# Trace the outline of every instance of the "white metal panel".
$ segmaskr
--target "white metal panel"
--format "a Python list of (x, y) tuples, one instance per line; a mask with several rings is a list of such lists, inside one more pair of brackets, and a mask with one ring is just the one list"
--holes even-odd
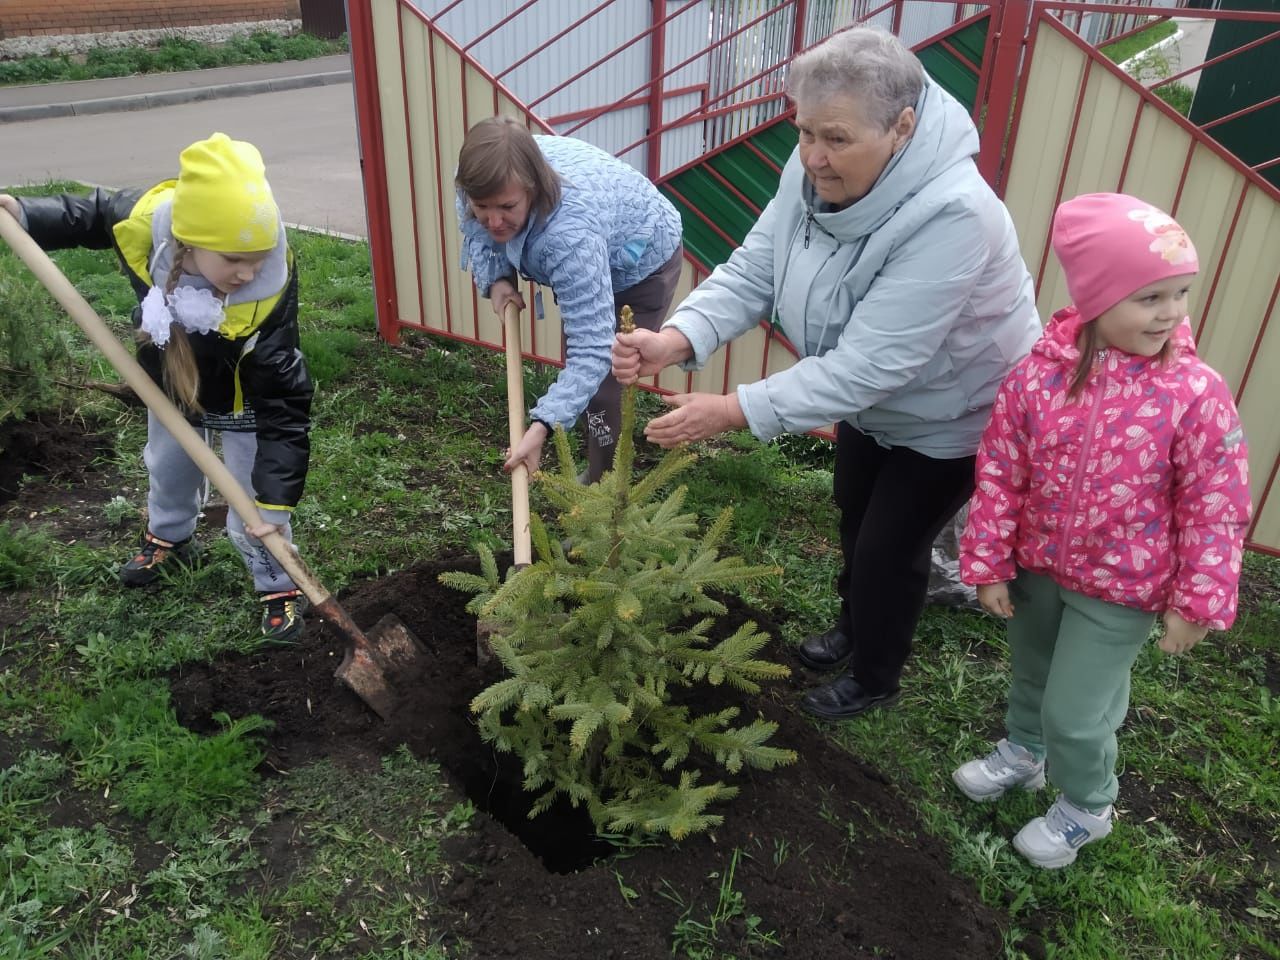
[(903, 4), (903, 12), (897, 36), (906, 46), (910, 47), (946, 29), (956, 21), (958, 8), (948, 3), (908, 2)]
[[(615, 2), (533, 56), (523, 58), (599, 5), (599, 0), (563, 0), (532, 5), (486, 36), (489, 30), (519, 9), (522, 0), (487, 0), (483, 3), (460, 3), (435, 22), (483, 68), (497, 77), (523, 104), (532, 105), (537, 116), (546, 119), (575, 114), (633, 97), (649, 76), (650, 43), (647, 37), (631, 44), (603, 64), (593, 67), (594, 62), (644, 32), (650, 25), (650, 4)], [(643, 138), (648, 123), (645, 111), (612, 111), (574, 135), (614, 153)], [(410, 0), (431, 17), (447, 6), (448, 0)], [(643, 148), (631, 151), (624, 159), (643, 170), (646, 157)], [(562, 132), (578, 121), (571, 120), (553, 125)]]
[[(664, 124), (676, 122), (697, 112), (705, 102), (708, 65), (706, 50), (709, 38), (710, 4), (704, 0), (668, 20), (665, 33), (664, 73), (671, 71), (662, 81), (664, 91), (694, 90), (678, 96), (668, 94), (664, 99), (662, 120)], [(694, 160), (706, 153), (705, 124), (699, 120), (665, 132), (661, 140), (659, 170), (663, 175)], [(669, 4), (668, 14), (679, 8), (678, 4)]]

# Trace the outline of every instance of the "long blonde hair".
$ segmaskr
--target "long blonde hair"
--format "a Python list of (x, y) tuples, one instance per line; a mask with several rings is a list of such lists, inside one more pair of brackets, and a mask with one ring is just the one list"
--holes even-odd
[[(179, 322), (172, 322), (169, 339), (162, 352), (163, 385), (167, 394), (179, 408), (194, 413), (200, 413), (204, 411), (198, 399), (200, 381), (193, 349), (187, 332)], [(184, 243), (175, 239), (173, 261), (164, 285), (164, 292), (166, 299), (173, 293), (181, 276), (183, 261), (188, 248)], [(140, 342), (151, 342), (149, 335), (140, 331), (137, 335)]]

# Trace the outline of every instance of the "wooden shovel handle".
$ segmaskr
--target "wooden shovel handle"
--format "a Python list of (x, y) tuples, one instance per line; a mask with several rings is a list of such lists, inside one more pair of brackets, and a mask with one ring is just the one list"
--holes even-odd
[[(508, 301), (504, 309), (503, 320), (505, 349), (510, 448), (514, 450), (524, 436), (524, 409), (520, 318), (519, 309), (514, 302)], [(511, 471), (514, 566), (521, 567), (531, 563), (528, 472), (522, 463)]]
[[(166, 395), (111, 332), (105, 323), (36, 242), (27, 234), (7, 210), (0, 208), (0, 235), (60, 304), (169, 432), (248, 526), (257, 526), (263, 521), (254, 501)], [(275, 532), (263, 538), (262, 542), (313, 604), (319, 606), (330, 596), (281, 533)]]

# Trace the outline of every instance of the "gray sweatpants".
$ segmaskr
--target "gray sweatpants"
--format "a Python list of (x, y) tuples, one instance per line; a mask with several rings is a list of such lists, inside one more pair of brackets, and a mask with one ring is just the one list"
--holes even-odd
[[(148, 413), (148, 439), (144, 451), (144, 461), (149, 474), (148, 529), (156, 537), (171, 542), (179, 542), (193, 535), (199, 514), (207, 497), (208, 485), (203, 473), (159, 419)], [(228, 536), (239, 551), (254, 580), (255, 589), (260, 592), (276, 592), (294, 589), (295, 585), (261, 541), (247, 533), (243, 519), (232, 509), (228, 509), (226, 523)], [(222, 460), (232, 475), (251, 497), (256, 495), (252, 484), (252, 471), (256, 456), (257, 442), (255, 433), (222, 431)], [(280, 531), (287, 542), (292, 542), (291, 524), (286, 523)], [(206, 442), (212, 441), (212, 431), (205, 431)]]

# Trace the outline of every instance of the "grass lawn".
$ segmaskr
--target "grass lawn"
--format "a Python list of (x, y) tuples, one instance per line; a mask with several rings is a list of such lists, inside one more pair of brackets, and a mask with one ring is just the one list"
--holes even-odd
[(218, 44), (207, 44), (181, 38), (167, 39), (155, 46), (111, 47), (96, 48), (83, 55), (39, 55), (0, 61), (0, 86), (97, 79), (161, 72), (183, 71), (244, 64), (308, 59), (345, 52), (349, 49), (347, 39), (328, 40), (301, 33), (289, 36), (266, 32), (256, 32)]
[(1122, 63), (1154, 45), (1162, 40), (1172, 36), (1178, 31), (1177, 23), (1172, 20), (1163, 20), (1146, 29), (1115, 42), (1102, 46), (1099, 50), (1115, 63)]
[[(444, 842), (472, 831), (477, 813), (432, 764), (395, 749), (361, 776), (325, 761), (280, 776), (263, 763), (262, 727), (255, 715), (217, 718), (217, 729), (200, 735), (178, 724), (168, 698), (170, 672), (257, 650), (257, 607), (237, 555), (213, 525), (204, 526), (212, 562), (142, 601), (116, 584), (113, 570), (135, 544), (145, 499), (145, 415), (79, 383), (113, 376), (8, 250), (0, 252), (0, 422), (40, 416), (45, 428), (101, 437), (84, 468), (53, 479), (33, 477), (0, 516), (0, 958), (438, 958), (468, 955), (442, 946), (433, 922)], [(1063, 872), (1034, 871), (1010, 848), (1010, 838), (1049, 798), (1020, 796), (980, 807), (962, 800), (949, 773), (999, 734), (1007, 681), (1007, 651), (999, 624), (971, 612), (930, 607), (921, 623), (900, 707), (825, 729), (832, 742), (881, 770), (948, 850), (952, 865), (1008, 923), (1006, 958), (1280, 958), (1280, 560), (1250, 555), (1240, 621), (1184, 658), (1165, 657), (1151, 644), (1134, 669), (1131, 712), (1120, 734), (1121, 815), (1113, 835)], [(501, 355), (413, 334), (399, 350), (376, 341), (367, 247), (295, 232), (301, 275), (303, 345), (317, 383), (312, 468), (295, 524), (301, 552), (331, 590), (482, 541), (502, 548), (509, 528), (509, 490), (498, 468), (506, 428)], [(805, 437), (763, 447), (744, 433), (704, 446), (688, 480), (688, 505), (707, 518), (735, 505), (734, 550), (750, 563), (781, 565), (785, 574), (743, 598), (780, 625), (786, 643), (828, 626), (836, 604), (830, 585), (839, 565), (828, 447)], [(108, 253), (67, 250), (55, 258), (123, 339), (134, 297)], [(718, 960), (741, 956), (806, 957), (803, 944), (759, 945), (744, 953), (690, 939), (685, 919), (672, 933), (673, 955)], [(288, 873), (264, 874), (265, 854), (288, 839), (301, 845)], [(549, 371), (528, 367), (525, 391), (534, 398), (549, 382)], [(1038, 930), (1040, 949), (1029, 955), (1022, 933)], [(547, 506), (535, 485), (533, 509)]]

